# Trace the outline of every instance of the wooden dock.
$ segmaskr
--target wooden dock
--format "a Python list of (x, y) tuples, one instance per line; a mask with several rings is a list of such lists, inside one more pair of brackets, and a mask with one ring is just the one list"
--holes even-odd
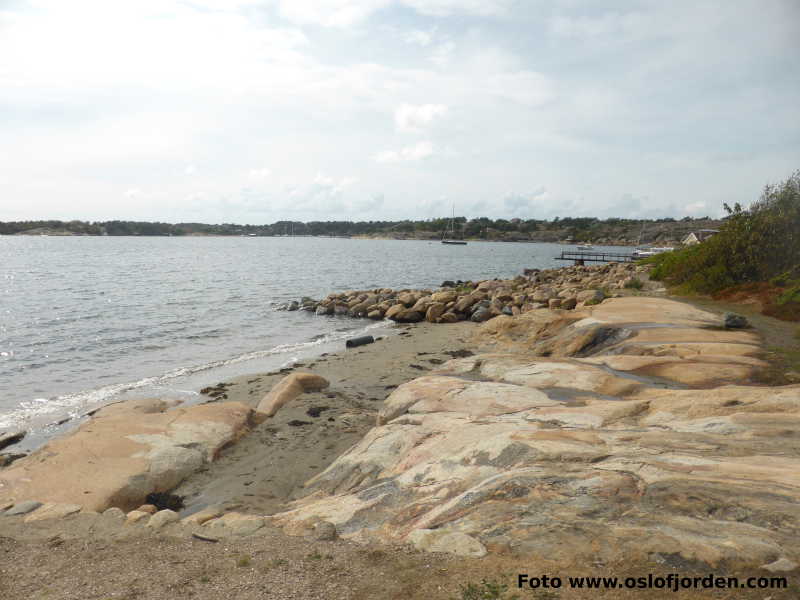
[(560, 255), (554, 258), (557, 260), (573, 260), (575, 265), (582, 265), (586, 262), (633, 262), (638, 259), (632, 254), (602, 252), (573, 251), (562, 251)]

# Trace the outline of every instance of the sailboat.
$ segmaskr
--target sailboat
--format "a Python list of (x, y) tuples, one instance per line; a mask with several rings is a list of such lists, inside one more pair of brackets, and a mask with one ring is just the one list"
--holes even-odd
[(453, 204), (453, 216), (451, 220), (449, 232), (449, 237), (445, 237), (448, 232), (444, 232), (441, 242), (444, 244), (455, 245), (465, 245), (468, 243), (463, 240), (459, 240), (455, 239), (454, 223), (455, 213)]

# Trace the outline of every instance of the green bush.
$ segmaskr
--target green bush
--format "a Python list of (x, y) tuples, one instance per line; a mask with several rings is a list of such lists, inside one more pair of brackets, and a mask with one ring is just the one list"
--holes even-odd
[(717, 234), (702, 243), (673, 252), (656, 255), (645, 261), (655, 265), (650, 277), (678, 287), (688, 292), (711, 293), (740, 283), (773, 280), (787, 285), (800, 268), (800, 170), (785, 181), (777, 185), (767, 185), (759, 200), (746, 211), (738, 203), (732, 208), (725, 204), (728, 216)]
[(630, 289), (641, 290), (644, 284), (640, 279), (634, 277), (625, 283), (624, 288)]

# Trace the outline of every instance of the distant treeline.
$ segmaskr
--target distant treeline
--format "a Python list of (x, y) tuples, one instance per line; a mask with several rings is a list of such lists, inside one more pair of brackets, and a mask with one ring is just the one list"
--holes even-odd
[[(182, 223), (175, 224), (155, 222), (119, 221), (89, 222), (85, 221), (32, 221), (0, 222), (0, 236), (24, 233), (70, 233), (76, 235), (97, 235), (120, 236), (249, 235), (267, 236), (298, 235), (324, 236), (399, 235), (410, 236), (438, 233), (451, 229), (450, 217), (415, 221), (313, 221), (309, 222), (285, 221), (261, 225)], [(686, 217), (680, 220), (669, 218), (654, 220), (640, 220), (615, 218), (571, 217), (548, 220), (526, 219), (500, 219), (455, 217), (452, 227), (459, 236), (471, 238), (489, 238), (514, 234), (526, 237), (537, 232), (556, 232), (579, 239), (591, 239), (610, 229), (637, 231), (651, 225), (668, 226), (671, 222), (682, 225), (681, 229), (691, 228), (694, 221), (708, 222), (708, 217), (697, 219)]]

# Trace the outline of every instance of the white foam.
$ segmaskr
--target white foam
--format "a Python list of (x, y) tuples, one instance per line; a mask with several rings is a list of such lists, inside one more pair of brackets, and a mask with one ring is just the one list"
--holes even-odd
[[(270, 349), (250, 352), (226, 359), (205, 364), (174, 369), (158, 376), (146, 377), (136, 381), (112, 384), (98, 388), (50, 398), (37, 398), (20, 402), (18, 407), (0, 416), (0, 431), (35, 428), (43, 428), (57, 420), (82, 416), (88, 410), (97, 408), (107, 404), (122, 394), (140, 389), (165, 385), (176, 379), (211, 370), (283, 354), (293, 354), (280, 365), (284, 367), (297, 362), (300, 354), (313, 353), (314, 348), (366, 333), (377, 328), (386, 327), (388, 322), (377, 321), (359, 329), (334, 332), (319, 336), (310, 341), (278, 345)], [(194, 391), (174, 390), (189, 395), (197, 395)]]

